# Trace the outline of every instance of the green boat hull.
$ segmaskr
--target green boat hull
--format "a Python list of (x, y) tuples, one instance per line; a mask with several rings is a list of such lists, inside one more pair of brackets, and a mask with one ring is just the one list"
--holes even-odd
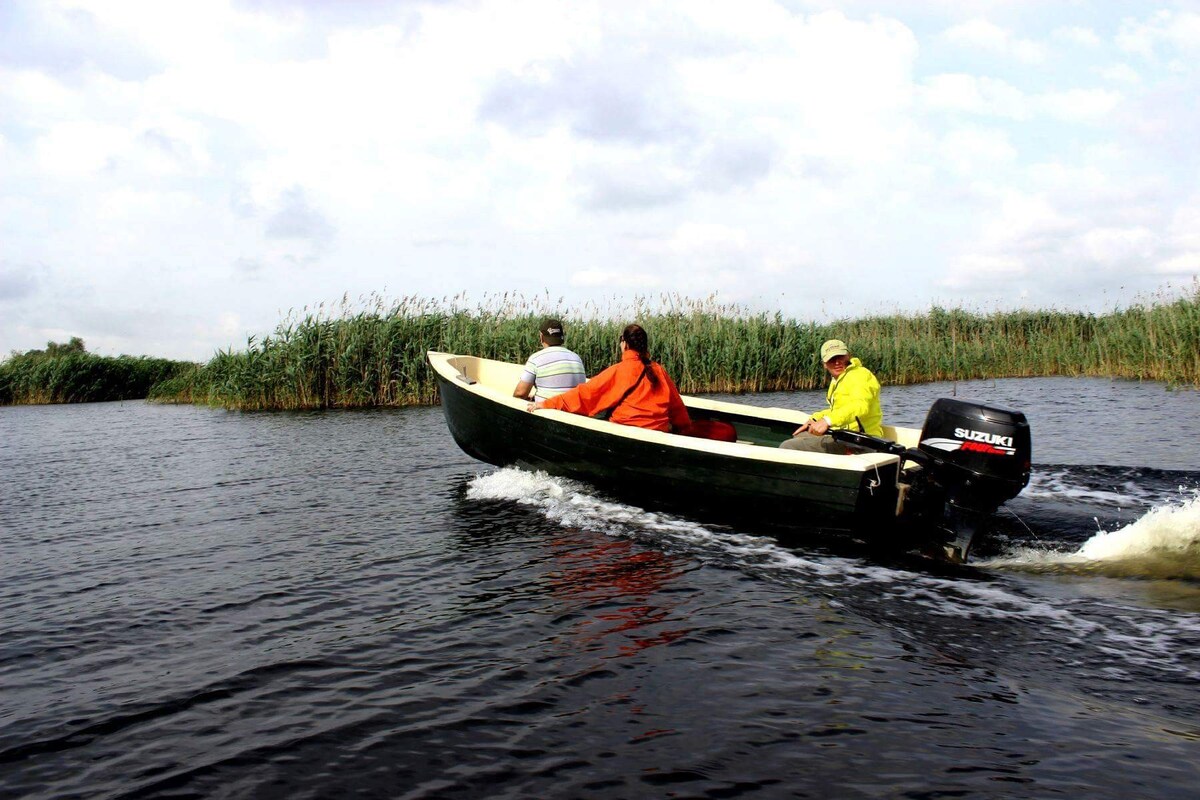
[[(503, 467), (511, 466), (584, 481), (622, 498), (646, 499), (685, 510), (714, 511), (733, 518), (758, 517), (769, 522), (838, 529), (874, 529), (896, 518), (899, 462), (858, 471), (758, 459), (679, 446), (687, 437), (668, 436), (669, 445), (564, 423), (548, 414), (532, 413), (493, 401), (438, 373), (438, 381), (442, 406), (450, 433), (462, 450), (478, 460)], [(788, 436), (785, 424), (744, 415), (692, 412), (698, 418), (722, 419), (761, 438), (765, 430), (779, 440)]]

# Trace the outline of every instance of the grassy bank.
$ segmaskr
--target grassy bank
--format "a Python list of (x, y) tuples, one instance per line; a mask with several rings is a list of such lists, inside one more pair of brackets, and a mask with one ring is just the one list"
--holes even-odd
[(1164, 298), (1101, 315), (1054, 311), (977, 313), (936, 308), (925, 314), (881, 316), (817, 325), (705, 301), (664, 298), (652, 308), (642, 302), (617, 319), (598, 319), (594, 308), (575, 313), (543, 303), (508, 302), (501, 308), (460, 309), (455, 302), (409, 298), (390, 304), (376, 298), (359, 306), (320, 307), (290, 316), (271, 336), (249, 342), (246, 350), (221, 352), (203, 366), (185, 372), (153, 388), (150, 398), (168, 402), (196, 402), (241, 409), (289, 409), (405, 405), (435, 402), (436, 389), (424, 356), (431, 349), (523, 362), (537, 345), (537, 321), (548, 311), (566, 318), (569, 346), (580, 353), (592, 374), (616, 360), (616, 336), (627, 321), (637, 320), (649, 331), (652, 351), (685, 392), (746, 392), (810, 389), (823, 385), (824, 375), (815, 354), (822, 340), (842, 337), (885, 384), (901, 384), (971, 378), (1068, 375), (1146, 379), (1200, 388), (1200, 287), (1187, 295), (1176, 299)]
[(15, 353), (0, 364), (0, 404), (39, 404), (89, 402), (146, 398), (152, 386), (187, 370), (194, 370), (196, 365), (159, 358), (122, 356), (106, 357), (88, 353), (82, 340), (75, 338), (66, 344), (49, 343), (46, 349)]

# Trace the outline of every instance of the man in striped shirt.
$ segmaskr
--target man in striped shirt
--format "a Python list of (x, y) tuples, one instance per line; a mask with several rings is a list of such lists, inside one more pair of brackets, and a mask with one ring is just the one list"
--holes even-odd
[(539, 328), (541, 349), (533, 354), (527, 362), (512, 396), (522, 399), (534, 399), (539, 403), (552, 396), (558, 395), (586, 381), (586, 375), (583, 363), (579, 356), (563, 346), (564, 330), (562, 322), (556, 319), (545, 319)]

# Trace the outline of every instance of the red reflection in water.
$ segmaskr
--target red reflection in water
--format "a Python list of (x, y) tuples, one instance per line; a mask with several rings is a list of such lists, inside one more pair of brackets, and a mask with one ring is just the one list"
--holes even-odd
[(675, 641), (689, 632), (690, 628), (667, 628), (676, 603), (660, 593), (683, 573), (681, 560), (656, 551), (642, 549), (629, 540), (604, 538), (582, 541), (578, 538), (556, 540), (554, 558), (561, 567), (550, 575), (550, 583), (556, 597), (568, 602), (571, 612), (583, 615), (571, 628), (572, 639), (586, 651), (614, 646), (612, 636), (622, 637), (611, 657), (627, 657), (649, 648)]

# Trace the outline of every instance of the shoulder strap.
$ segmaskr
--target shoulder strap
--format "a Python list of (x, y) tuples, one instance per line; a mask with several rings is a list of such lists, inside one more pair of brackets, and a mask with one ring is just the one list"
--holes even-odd
[(646, 376), (650, 368), (650, 365), (644, 365), (641, 373), (638, 378), (622, 395), (613, 405), (604, 411), (600, 412), (599, 416), (606, 420), (610, 418), (612, 413), (620, 406), (637, 387)]

